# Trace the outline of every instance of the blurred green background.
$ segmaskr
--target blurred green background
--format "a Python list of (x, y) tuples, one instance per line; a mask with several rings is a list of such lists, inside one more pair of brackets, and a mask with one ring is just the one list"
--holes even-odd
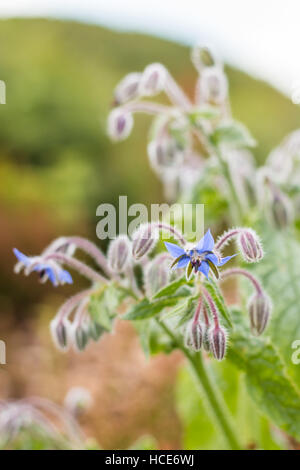
[[(73, 288), (59, 288), (54, 294), (50, 286), (39, 286), (34, 278), (17, 277), (13, 273), (14, 260), (11, 249), (16, 246), (27, 254), (36, 254), (56, 236), (71, 234), (85, 235), (96, 241), (96, 207), (103, 202), (117, 204), (119, 195), (128, 195), (128, 204), (138, 202), (147, 204), (161, 202), (163, 198), (160, 184), (150, 169), (146, 153), (146, 140), (149, 124), (148, 117), (140, 116), (136, 119), (133, 134), (126, 142), (112, 144), (106, 135), (106, 119), (111, 106), (114, 87), (126, 73), (140, 71), (151, 62), (163, 62), (189, 95), (193, 96), (196, 73), (191, 64), (187, 47), (153, 37), (115, 32), (99, 27), (71, 22), (42, 19), (0, 20), (0, 79), (6, 82), (6, 105), (0, 105), (0, 216), (1, 220), (0, 245), (0, 276), (1, 338), (7, 341), (9, 364), (0, 370), (3, 384), (2, 395), (7, 396), (48, 391), (47, 385), (27, 387), (25, 375), (21, 380), (19, 367), (12, 368), (18, 361), (18, 356), (33, 345), (43, 317), (45, 326), (58, 305)], [(267, 84), (256, 80), (238, 70), (227, 68), (234, 117), (246, 124), (259, 143), (254, 155), (259, 162), (263, 162), (271, 148), (279, 143), (285, 134), (298, 127), (300, 120), (300, 108)], [(172, 447), (168, 439), (178, 442), (178, 435), (162, 439), (166, 447)], [(55, 353), (51, 348), (51, 359), (47, 355), (46, 363), (56, 364)], [(127, 333), (129, 343), (135, 340), (131, 334)]]

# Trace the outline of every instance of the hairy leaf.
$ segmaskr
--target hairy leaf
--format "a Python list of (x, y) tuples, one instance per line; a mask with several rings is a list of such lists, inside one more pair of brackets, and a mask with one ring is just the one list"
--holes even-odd
[(210, 138), (213, 144), (218, 146), (224, 143), (231, 146), (236, 147), (255, 147), (256, 143), (247, 128), (242, 124), (238, 122), (233, 122), (226, 125), (223, 124), (216, 128)]
[(246, 382), (250, 395), (263, 413), (267, 414), (270, 419), (279, 427), (295, 438), (300, 440), (300, 394), (288, 376), (283, 363), (276, 349), (269, 340), (263, 337), (256, 337), (251, 334), (244, 316), (240, 311), (233, 311), (234, 323), (236, 327), (234, 331), (230, 336), (230, 346), (227, 357), (239, 368), (246, 373)]

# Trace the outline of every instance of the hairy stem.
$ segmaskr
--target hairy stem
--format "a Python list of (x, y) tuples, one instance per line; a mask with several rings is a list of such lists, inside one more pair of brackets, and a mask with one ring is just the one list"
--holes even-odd
[(202, 355), (198, 353), (191, 353), (173, 333), (163, 321), (157, 320), (158, 323), (176, 345), (183, 353), (189, 362), (196, 382), (203, 393), (210, 408), (212, 416), (213, 416), (219, 428), (223, 432), (224, 439), (227, 443), (229, 448), (235, 450), (241, 449), (242, 447), (236, 434), (231, 416), (223, 399), (219, 393), (208, 372), (203, 362)]
[(255, 276), (252, 275), (249, 271), (239, 268), (231, 268), (222, 272), (222, 275), (221, 280), (223, 280), (231, 276), (240, 275), (245, 277), (248, 278), (254, 287), (258, 294), (262, 294), (263, 290), (263, 289), (260, 283)]
[(107, 279), (95, 271), (91, 268), (80, 261), (74, 258), (68, 256), (64, 254), (55, 252), (45, 257), (45, 260), (50, 259), (56, 260), (63, 264), (67, 265), (72, 268), (76, 270), (82, 275), (94, 282), (102, 282), (107, 283), (108, 281)]
[(159, 230), (165, 230), (172, 234), (176, 238), (180, 241), (182, 245), (185, 245), (187, 243), (184, 237), (183, 236), (177, 229), (170, 225), (163, 223), (158, 222), (154, 224)]
[(241, 224), (243, 217), (243, 212), (239, 197), (234, 186), (228, 166), (228, 164), (224, 160), (222, 156), (221, 152), (217, 146), (214, 146), (214, 151), (218, 160), (220, 167), (227, 182), (229, 189), (231, 197), (235, 210), (234, 218), (234, 222), (238, 224)]

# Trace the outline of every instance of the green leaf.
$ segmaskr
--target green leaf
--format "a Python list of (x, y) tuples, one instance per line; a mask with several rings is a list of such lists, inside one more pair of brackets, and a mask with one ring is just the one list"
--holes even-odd
[(209, 280), (205, 281), (205, 286), (208, 291), (209, 292), (219, 311), (222, 317), (225, 321), (225, 326), (230, 327), (232, 328), (233, 326), (230, 313), (227, 307), (223, 297), (216, 283), (210, 278)]
[(132, 307), (122, 318), (126, 320), (143, 320), (154, 316), (161, 312), (164, 308), (175, 305), (178, 301), (178, 298), (174, 297), (161, 299), (157, 301), (151, 302), (146, 298), (145, 298), (140, 302)]
[(92, 319), (98, 326), (103, 328), (107, 331), (111, 331), (113, 323), (113, 321), (117, 314), (117, 309), (124, 299), (126, 297), (129, 295), (128, 291), (121, 288), (112, 283), (102, 287), (99, 291), (91, 296), (90, 301), (88, 306), (88, 310), (90, 314)]
[(295, 351), (292, 347), (293, 342), (300, 339), (300, 316), (299, 312), (300, 300), (300, 246), (298, 242), (289, 231), (278, 232), (263, 225), (258, 228), (266, 252), (264, 258), (261, 262), (249, 266), (254, 274), (261, 280), (266, 291), (272, 300), (273, 306), (273, 310), (269, 326), (266, 333), (271, 336), (272, 342), (279, 352), (285, 364), (288, 373), (300, 391), (300, 366), (292, 362), (292, 355)]
[(256, 337), (251, 334), (248, 326), (242, 313), (238, 311), (233, 311), (234, 323), (236, 327), (234, 331), (230, 336), (230, 346), (227, 357), (240, 369), (246, 373), (246, 381), (249, 392), (254, 401), (263, 413), (267, 414), (270, 419), (278, 426), (296, 439), (300, 439), (300, 394), (291, 381), (287, 374), (283, 363), (278, 353), (273, 345), (265, 337)]
[[(175, 295), (181, 286), (191, 286), (192, 284), (186, 280), (185, 276), (182, 277), (174, 281), (163, 288), (155, 294), (154, 299), (157, 299), (162, 297), (173, 296)], [(190, 295), (190, 291), (184, 290), (180, 290), (178, 296), (181, 297), (188, 295)]]
[(201, 120), (206, 119), (214, 119), (220, 116), (220, 112), (219, 108), (211, 106), (201, 106), (203, 107), (196, 108), (192, 110), (192, 111), (188, 113), (188, 117), (192, 125), (193, 125), (197, 126)]
[(226, 144), (235, 147), (255, 147), (256, 143), (247, 128), (242, 124), (234, 121), (229, 124), (224, 124), (216, 128), (210, 137), (211, 142), (215, 145), (218, 146), (225, 143)]

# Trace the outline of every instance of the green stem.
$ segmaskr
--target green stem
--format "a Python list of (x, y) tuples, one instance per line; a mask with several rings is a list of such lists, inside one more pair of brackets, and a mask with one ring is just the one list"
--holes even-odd
[(219, 394), (208, 373), (204, 364), (201, 353), (195, 354), (188, 350), (178, 338), (173, 333), (164, 322), (157, 320), (158, 323), (175, 344), (183, 353), (189, 362), (194, 374), (193, 374), (198, 384), (203, 392), (208, 403), (210, 405), (211, 413), (223, 434), (226, 441), (230, 449), (237, 450), (242, 448), (234, 428), (231, 417), (224, 401), (220, 394)]
[(236, 218), (235, 223), (240, 224), (242, 224), (241, 223), (243, 219), (243, 210), (237, 193), (233, 183), (232, 180), (228, 166), (228, 164), (224, 160), (222, 156), (221, 152), (217, 146), (214, 146), (214, 150), (218, 160), (220, 166), (224, 176), (226, 178), (229, 188), (232, 200), (236, 209), (235, 220)]

